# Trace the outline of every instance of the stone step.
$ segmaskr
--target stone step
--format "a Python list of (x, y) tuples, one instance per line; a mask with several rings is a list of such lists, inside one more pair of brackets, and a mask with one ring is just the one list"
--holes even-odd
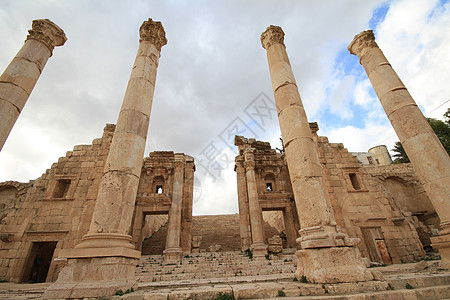
[[(351, 300), (364, 299), (450, 299), (450, 271), (440, 269), (419, 271), (423, 273), (401, 273), (385, 275), (386, 282), (351, 283), (333, 284), (319, 284), (301, 283), (293, 280), (292, 274), (274, 274), (262, 276), (247, 276), (223, 278), (191, 279), (162, 282), (151, 282), (139, 283), (139, 289), (132, 293), (126, 294), (122, 297), (116, 296), (107, 297), (112, 300), (121, 299), (137, 300), (158, 299), (215, 299), (224, 295), (232, 296), (236, 299), (272, 299), (284, 296), (297, 298), (301, 295), (301, 299), (347, 299)], [(0, 299), (42, 299), (42, 294), (49, 283), (31, 284), (0, 283)], [(402, 270), (402, 266), (392, 266), (392, 269)], [(411, 264), (407, 269), (417, 266), (419, 264)], [(379, 271), (384, 268), (374, 268)]]

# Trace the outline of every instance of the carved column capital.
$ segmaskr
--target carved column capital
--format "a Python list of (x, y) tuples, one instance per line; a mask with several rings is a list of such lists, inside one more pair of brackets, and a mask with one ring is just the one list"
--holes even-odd
[(284, 35), (285, 35), (281, 27), (272, 25), (270, 25), (261, 35), (261, 43), (263, 48), (267, 50), (268, 50), (271, 45), (278, 43), (284, 45)]
[(256, 169), (255, 168), (255, 161), (245, 161), (244, 164), (244, 166), (247, 171), (252, 170)]
[(358, 55), (359, 56), (363, 53), (366, 48), (373, 48), (378, 47), (377, 43), (375, 42), (375, 38), (374, 34), (372, 30), (368, 30), (362, 32), (355, 36), (353, 40), (348, 47), (350, 54)]
[(175, 171), (180, 171), (178, 170), (184, 169), (185, 165), (186, 164), (182, 161), (175, 161), (174, 163), (174, 167)]
[(158, 22), (154, 21), (150, 18), (149, 17), (148, 21), (144, 21), (140, 28), (139, 32), (140, 34), (140, 42), (145, 41), (147, 41), (153, 44), (159, 50), (157, 51), (161, 51), (162, 46), (166, 45), (167, 44), (167, 40), (165, 36), (165, 32), (161, 22)]
[(51, 21), (48, 19), (38, 19), (32, 21), (32, 29), (30, 29), (26, 40), (32, 39), (37, 40), (45, 44), (49, 49), (52, 52), (55, 47), (65, 45), (63, 44), (68, 40), (63, 30)]

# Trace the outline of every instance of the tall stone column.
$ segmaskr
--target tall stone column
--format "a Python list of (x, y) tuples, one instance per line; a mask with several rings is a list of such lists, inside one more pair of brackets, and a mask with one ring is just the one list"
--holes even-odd
[(32, 22), (32, 28), (29, 33), (24, 44), (12, 61), (0, 77), (0, 151), (6, 140), (34, 87), (55, 47), (64, 45), (67, 39), (63, 30), (48, 19), (39, 19)]
[(365, 267), (361, 259), (358, 249), (354, 247), (359, 240), (351, 238), (340, 232), (335, 221), (333, 212), (328, 200), (328, 194), (323, 182), (323, 177), (316, 146), (313, 139), (307, 117), (299, 94), (298, 89), (289, 61), (284, 43), (284, 33), (279, 26), (269, 26), (261, 36), (262, 47), (267, 50), (267, 55), (272, 83), (290, 178), (301, 227), (299, 242), (303, 250), (296, 252), (299, 259), (296, 277), (306, 276), (309, 281), (319, 283), (352, 282), (372, 280), (373, 276)]
[(268, 246), (265, 244), (264, 235), (264, 224), (261, 207), (260, 208), (257, 187), (255, 170), (254, 149), (250, 148), (246, 148), (244, 151), (244, 159), (245, 157), (244, 165), (246, 172), (247, 185), (247, 189), (249, 205), (249, 212), (251, 228), (252, 243), (250, 248), (252, 252), (255, 259), (265, 259), (265, 255), (267, 254), (267, 250)]
[(172, 201), (169, 214), (167, 229), (166, 247), (164, 251), (164, 263), (169, 264), (180, 262), (182, 251), (180, 244), (181, 238), (181, 216), (183, 195), (184, 175), (185, 165), (184, 154), (175, 153), (173, 188)]
[(449, 269), (450, 267), (450, 158), (424, 116), (400, 79), (376, 43), (372, 29), (356, 35), (348, 48), (349, 52), (358, 56), (387, 115), (402, 144), (440, 219), (442, 229), (438, 237), (432, 238), (432, 246), (438, 249), (442, 258), (442, 264)]
[(235, 169), (237, 176), (238, 207), (239, 211), (240, 223), (241, 249), (243, 251), (250, 248), (251, 244), (251, 238), (249, 216), (248, 198), (247, 187), (247, 182), (245, 172), (244, 163), (244, 159), (239, 155), (236, 159)]
[(61, 272), (57, 280), (44, 294), (44, 298), (77, 298), (107, 296), (112, 295), (120, 289), (124, 291), (132, 287), (136, 288), (136, 280), (134, 276), (136, 261), (140, 256), (140, 252), (135, 250), (129, 235), (141, 170), (143, 161), (144, 151), (155, 84), (156, 74), (161, 48), (167, 43), (164, 30), (160, 22), (155, 22), (150, 19), (143, 23), (140, 29), (140, 40), (139, 49), (135, 60), (126, 91), (100, 184), (89, 231), (75, 248), (60, 251), (60, 257), (68, 257), (68, 264)]

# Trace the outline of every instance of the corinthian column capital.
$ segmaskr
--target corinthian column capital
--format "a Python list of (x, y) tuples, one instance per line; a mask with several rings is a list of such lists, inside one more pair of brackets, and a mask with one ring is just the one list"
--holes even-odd
[(256, 169), (255, 168), (255, 161), (245, 161), (244, 164), (244, 166), (247, 171), (252, 170)]
[(268, 50), (271, 45), (278, 43), (284, 45), (284, 35), (285, 35), (281, 27), (272, 25), (270, 25), (261, 35), (261, 43), (263, 48), (267, 50)]
[(353, 40), (348, 47), (350, 54), (361, 56), (362, 53), (367, 49), (378, 47), (377, 43), (375, 42), (375, 38), (374, 34), (372, 30), (368, 30), (362, 32), (355, 36)]
[(140, 28), (139, 32), (140, 34), (140, 42), (145, 41), (147, 41), (151, 43), (160, 51), (162, 47), (163, 46), (167, 44), (167, 40), (165, 36), (165, 32), (161, 22), (154, 21), (150, 18), (149, 17), (148, 21), (144, 21)]
[(29, 30), (29, 34), (26, 40), (34, 39), (39, 41), (45, 44), (49, 49), (52, 52), (55, 46), (62, 46), (66, 42), (67, 38), (63, 30), (51, 21), (48, 19), (38, 19), (32, 21), (32, 29)]

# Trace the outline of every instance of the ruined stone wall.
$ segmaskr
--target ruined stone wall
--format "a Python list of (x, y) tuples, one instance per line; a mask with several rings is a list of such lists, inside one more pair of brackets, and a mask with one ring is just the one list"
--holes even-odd
[[(334, 210), (336, 221), (342, 231), (353, 237), (359, 237), (361, 241), (358, 246), (363, 256), (381, 263), (392, 263), (409, 262), (423, 258), (425, 254), (423, 246), (429, 245), (430, 226), (437, 224), (434, 210), (415, 174), (410, 166), (402, 166), (396, 165), (363, 167), (356, 157), (351, 153), (340, 143), (329, 143), (328, 139), (317, 135), (318, 127), (316, 123), (309, 123), (318, 152), (323, 172), (324, 184), (328, 192), (330, 205)], [(294, 201), (288, 202), (293, 198), (289, 176), (283, 155), (277, 153), (266, 143), (240, 137), (236, 137), (235, 143), (239, 146), (240, 151), (247, 147), (251, 147), (255, 149), (256, 174), (258, 187), (258, 196), (264, 219), (280, 231), (289, 227), (286, 223), (286, 217), (283, 213), (284, 207), (290, 202), (293, 206), (293, 210), (296, 211)], [(242, 152), (236, 159), (237, 162), (243, 160)], [(270, 183), (272, 190), (267, 190)], [(403, 186), (398, 183), (401, 178)], [(297, 219), (294, 224), (299, 224)]]
[[(0, 280), (19, 282), (36, 281), (36, 260), (48, 262), (48, 277), (38, 279), (41, 281), (54, 281), (65, 263), (65, 259), (58, 259), (60, 249), (71, 249), (80, 242), (83, 235), (88, 233), (100, 182), (116, 125), (108, 124), (104, 129), (102, 138), (94, 139), (91, 145), (78, 145), (69, 151), (48, 169), (41, 177), (28, 183), (6, 182), (0, 184)], [(163, 164), (151, 164), (152, 161), (170, 161), (168, 165), (173, 164), (174, 152), (151, 152), (149, 159), (145, 157), (133, 221), (134, 230), (130, 232), (139, 250), (143, 237), (150, 235), (167, 222), (167, 214), (171, 204), (172, 188), (171, 167), (161, 172)], [(183, 189), (186, 193), (183, 199), (184, 207), (182, 220), (185, 232), (190, 237), (190, 224), (192, 213), (192, 201), (193, 177), (194, 163), (192, 158), (186, 155), (186, 178)], [(155, 188), (163, 184), (163, 193), (158, 195)], [(154, 179), (159, 175), (166, 176), (164, 183)], [(190, 241), (183, 244), (186, 251), (190, 251)], [(145, 223), (143, 211), (150, 212)], [(50, 257), (46, 257), (44, 252), (49, 253)]]
[(32, 252), (33, 246), (39, 243), (56, 243), (52, 260), (48, 274), (48, 280), (54, 280), (62, 262), (54, 261), (60, 249), (65, 248), (72, 248), (88, 230), (100, 179), (102, 175), (105, 160), (108, 153), (115, 126), (107, 124), (102, 138), (93, 140), (92, 145), (77, 145), (49, 169), (39, 178), (31, 182), (18, 196), (18, 202), (22, 203), (2, 221), (0, 231), (11, 236), (10, 241), (0, 241), (0, 259), (2, 267), (0, 271), (0, 278), (16, 282), (28, 282), (35, 258)]
[(356, 158), (344, 148), (342, 143), (329, 143), (326, 137), (315, 136), (321, 162), (325, 176), (325, 182), (338, 225), (351, 236), (360, 238), (361, 242), (358, 246), (364, 256), (382, 263), (392, 263), (409, 262), (423, 258), (425, 254), (412, 220), (401, 213), (396, 206), (392, 205), (382, 191), (382, 186), (367, 173), (367, 168), (363, 168)]

